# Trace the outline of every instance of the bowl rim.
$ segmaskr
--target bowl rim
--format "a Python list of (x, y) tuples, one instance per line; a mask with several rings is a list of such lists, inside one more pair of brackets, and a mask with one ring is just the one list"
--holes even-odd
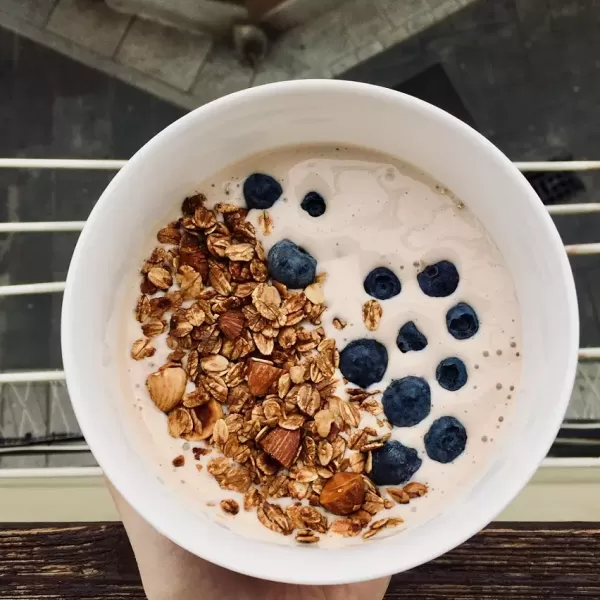
[[(75, 414), (85, 437), (103, 471), (116, 488), (144, 519), (158, 531), (186, 550), (219, 566), (250, 576), (292, 584), (339, 584), (370, 580), (413, 568), (435, 558), (456, 547), (478, 532), (499, 514), (524, 487), (546, 455), (559, 429), (568, 404), (577, 366), (578, 332), (578, 312), (575, 287), (568, 259), (559, 235), (548, 213), (527, 182), (510, 160), (488, 140), (469, 126), (441, 109), (406, 94), (368, 84), (346, 81), (316, 79), (273, 83), (237, 92), (200, 107), (182, 117), (160, 132), (144, 145), (115, 176), (104, 191), (92, 211), (77, 243), (69, 269), (63, 303), (61, 325), (61, 340), (64, 368)], [(147, 498), (144, 491), (131, 484), (123, 465), (112, 459), (103, 439), (103, 432), (96, 428), (85, 407), (84, 386), (78, 368), (78, 331), (70, 324), (76, 301), (75, 283), (80, 274), (88, 244), (101, 213), (109, 209), (113, 192), (130, 171), (142, 166), (147, 156), (175, 138), (198, 118), (235, 109), (249, 100), (256, 101), (280, 94), (323, 93), (333, 89), (338, 93), (356, 94), (401, 102), (410, 110), (424, 113), (433, 120), (454, 130), (457, 136), (469, 136), (505, 172), (505, 176), (515, 178), (533, 206), (538, 222), (557, 251), (555, 255), (560, 277), (565, 286), (569, 339), (564, 341), (571, 351), (565, 368), (564, 386), (557, 395), (553, 414), (544, 436), (537, 439), (531, 453), (524, 458), (517, 475), (504, 486), (501, 492), (489, 500), (484, 511), (463, 527), (440, 540), (433, 540), (428, 549), (421, 548), (400, 560), (381, 550), (389, 546), (379, 541), (379, 546), (363, 544), (338, 550), (327, 549), (317, 550), (321, 561), (325, 551), (333, 558), (325, 562), (328, 566), (315, 573), (302, 568), (302, 560), (284, 561), (287, 555), (297, 557), (298, 548), (290, 548), (240, 537), (239, 543), (262, 556), (236, 562), (238, 555), (223, 545), (188, 539), (181, 528), (176, 532), (169, 528), (170, 516), (165, 517)], [(351, 568), (345, 561), (353, 555), (361, 556), (362, 562), (353, 559)]]

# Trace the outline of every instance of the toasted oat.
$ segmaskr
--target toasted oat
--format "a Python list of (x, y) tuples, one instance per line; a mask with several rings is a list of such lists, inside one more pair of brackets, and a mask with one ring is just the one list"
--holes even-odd
[[(361, 409), (377, 417), (383, 413), (377, 390), (347, 389), (347, 401), (337, 397), (340, 382), (336, 377), (340, 357), (336, 342), (319, 326), (326, 307), (323, 286), (327, 275), (321, 272), (304, 291), (291, 291), (279, 282), (270, 280), (264, 248), (247, 218), (248, 211), (232, 204), (218, 203), (213, 210), (205, 206), (206, 199), (200, 193), (183, 201), (183, 217), (162, 227), (157, 237), (164, 246), (157, 246), (141, 268), (141, 296), (136, 300), (135, 317), (145, 335), (132, 347), (132, 356), (139, 359), (155, 354), (150, 338), (166, 334), (169, 361), (148, 378), (148, 390), (157, 407), (166, 413), (170, 435), (189, 441), (204, 441), (208, 448), (192, 447), (195, 460), (212, 451), (216, 455), (205, 467), (222, 489), (244, 493), (244, 510), (257, 510), (257, 518), (267, 528), (287, 536), (296, 528), (298, 543), (316, 543), (330, 529), (320, 496), (337, 473), (355, 472), (361, 486), (364, 481), (365, 499), (359, 510), (332, 523), (330, 531), (346, 536), (358, 536), (378, 512), (394, 505), (390, 498), (383, 499), (378, 489), (365, 474), (372, 470), (372, 451), (382, 446), (390, 434), (381, 435), (377, 429), (361, 426)], [(378, 327), (382, 308), (374, 301), (367, 302), (370, 327)], [(412, 481), (408, 492), (398, 488), (394, 499), (420, 496), (423, 489)], [(257, 219), (263, 236), (272, 232), (272, 217), (265, 211)], [(235, 500), (226, 500), (220, 505), (229, 515), (240, 510)], [(270, 499), (294, 499), (284, 510)], [(368, 538), (382, 527), (380, 519), (365, 534)], [(332, 323), (337, 330), (348, 324), (337, 316)], [(387, 421), (379, 417), (378, 427), (391, 427)]]
[(191, 415), (185, 408), (176, 408), (168, 414), (168, 427), (169, 433), (172, 437), (177, 438), (192, 431), (193, 427), (193, 423)]
[(411, 499), (421, 497), (427, 494), (429, 488), (425, 485), (417, 482), (411, 482), (404, 486), (403, 490)]
[(297, 542), (305, 544), (310, 544), (318, 542), (321, 539), (309, 529), (303, 529), (298, 531), (295, 538)]
[(261, 524), (273, 531), (285, 535), (290, 535), (294, 528), (290, 518), (286, 514), (280, 506), (266, 502), (264, 502), (258, 506), (257, 513), (258, 518)]
[(379, 326), (383, 312), (380, 303), (376, 300), (370, 300), (364, 303), (362, 310), (363, 321), (368, 330), (375, 331)]
[(156, 350), (152, 345), (150, 339), (142, 338), (135, 341), (132, 346), (131, 353), (131, 357), (136, 360), (142, 360), (155, 354)]

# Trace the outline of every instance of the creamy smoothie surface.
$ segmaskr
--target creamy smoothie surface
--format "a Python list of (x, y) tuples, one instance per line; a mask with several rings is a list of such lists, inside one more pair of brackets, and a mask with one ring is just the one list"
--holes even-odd
[(493, 240), (462, 200), (426, 174), (391, 157), (365, 149), (320, 145), (278, 148), (231, 165), (199, 184), (181, 209), (182, 198), (173, 198), (173, 213), (149, 239), (142, 264), (142, 293), (138, 272), (126, 282), (128, 303), (123, 317), (126, 401), (146, 456), (161, 479), (195, 509), (240, 534), (283, 544), (311, 543), (328, 547), (397, 535), (434, 516), (477, 481), (484, 472), (511, 417), (512, 405), (519, 392), (521, 335), (518, 304), (513, 281)]

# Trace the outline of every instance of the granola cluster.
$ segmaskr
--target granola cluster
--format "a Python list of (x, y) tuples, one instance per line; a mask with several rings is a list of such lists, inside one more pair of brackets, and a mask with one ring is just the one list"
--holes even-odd
[[(390, 491), (387, 498), (369, 478), (373, 451), (385, 445), (391, 426), (383, 417), (377, 391), (370, 392), (357, 388), (346, 388), (346, 400), (336, 395), (343, 383), (335, 376), (340, 362), (335, 340), (327, 338), (320, 319), (326, 307), (322, 286), (324, 273), (303, 291), (292, 291), (269, 277), (265, 252), (245, 209), (229, 204), (217, 204), (212, 210), (206, 207), (204, 195), (198, 194), (183, 201), (181, 218), (157, 232), (159, 243), (142, 267), (141, 293), (134, 313), (145, 336), (134, 342), (130, 355), (138, 361), (154, 355), (156, 349), (152, 339), (164, 334), (170, 352), (166, 363), (148, 377), (146, 384), (155, 406), (166, 414), (170, 436), (208, 445), (192, 448), (195, 459), (214, 451), (206, 467), (222, 489), (243, 493), (243, 510), (256, 510), (258, 521), (271, 530), (288, 536), (294, 532), (299, 543), (314, 543), (326, 532), (369, 538), (385, 528), (398, 525), (402, 519), (386, 518), (371, 522), (376, 513), (424, 494), (428, 488), (415, 482)], [(362, 310), (368, 329), (376, 329), (382, 314), (378, 303), (370, 300)], [(257, 219), (264, 235), (270, 234), (274, 224), (267, 211)], [(220, 504), (225, 514), (236, 515), (240, 508), (237, 501), (229, 498)], [(375, 416), (377, 427), (361, 427), (362, 412)], [(179, 455), (172, 464), (182, 466), (186, 459)], [(334, 318), (333, 326), (339, 329), (346, 323)], [(290, 498), (286, 508), (275, 499)]]

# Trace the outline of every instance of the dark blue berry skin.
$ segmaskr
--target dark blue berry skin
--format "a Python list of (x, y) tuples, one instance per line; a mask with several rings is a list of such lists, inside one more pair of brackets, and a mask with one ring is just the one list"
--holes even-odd
[(370, 474), (373, 481), (378, 485), (397, 485), (409, 481), (422, 465), (422, 461), (415, 449), (405, 446), (397, 441), (393, 440), (388, 442), (382, 447), (372, 452), (372, 470)]
[(269, 272), (272, 278), (284, 284), (289, 288), (293, 289), (304, 288), (313, 282), (315, 277), (317, 262), (310, 254), (289, 240), (281, 240), (274, 245), (270, 250), (268, 254), (268, 266)]
[(463, 340), (470, 338), (478, 332), (479, 328), (479, 320), (473, 308), (466, 303), (460, 302), (449, 310), (446, 315), (446, 322), (449, 333), (456, 339)]
[(449, 416), (445, 416), (435, 420), (424, 439), (426, 452), (431, 459), (441, 463), (450, 463), (463, 453), (466, 445), (467, 435), (465, 428), (456, 418)]
[(272, 207), (275, 202), (279, 199), (283, 191), (281, 185), (271, 176), (261, 173), (254, 173), (247, 177), (243, 185), (243, 192), (247, 207), (250, 209), (267, 209)]
[(380, 300), (387, 300), (399, 294), (401, 290), (401, 283), (397, 276), (389, 269), (385, 267), (379, 267), (372, 270), (367, 276), (364, 281), (364, 290), (371, 296)]
[(398, 347), (402, 353), (406, 353), (410, 351), (421, 351), (427, 346), (428, 341), (424, 334), (421, 333), (413, 321), (409, 321), (400, 328), (396, 342)]
[(394, 426), (403, 427), (410, 427), (416, 425), (429, 415), (431, 408), (431, 393), (429, 384), (423, 379), (415, 376), (408, 376), (401, 379), (392, 381), (383, 394), (382, 403), (386, 417)]
[(321, 195), (316, 192), (312, 191), (307, 193), (301, 203), (301, 208), (305, 211), (312, 217), (318, 217), (324, 214), (326, 210), (326, 205), (325, 201)]
[(364, 389), (371, 385), (380, 381), (383, 377), (387, 368), (388, 362), (388, 354), (385, 346), (376, 340), (368, 339), (359, 339), (351, 342), (340, 352), (340, 363), (339, 367), (342, 374), (347, 380)]
[(451, 391), (456, 391), (463, 387), (466, 383), (468, 378), (466, 366), (462, 360), (456, 357), (449, 357), (440, 362), (436, 370), (436, 378), (440, 386), (445, 389)]
[(436, 297), (445, 297), (450, 295), (457, 289), (459, 282), (459, 274), (454, 264), (448, 261), (444, 260), (428, 266), (417, 275), (417, 280), (421, 289), (427, 296)]

